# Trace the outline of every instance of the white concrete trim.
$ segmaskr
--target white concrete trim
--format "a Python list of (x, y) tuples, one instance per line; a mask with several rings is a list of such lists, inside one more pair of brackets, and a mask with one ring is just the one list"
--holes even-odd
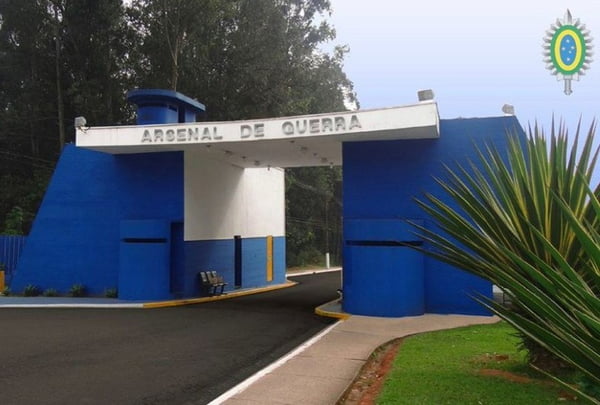
[(208, 156), (242, 167), (290, 167), (342, 165), (341, 142), (408, 139), (430, 139), (439, 137), (439, 115), (436, 102), (380, 109), (349, 111), (258, 120), (129, 126), (78, 128), (76, 136), (76, 146), (114, 154), (200, 150)]
[(338, 321), (333, 324), (322, 331), (273, 363), (266, 367), (232, 388), (210, 402), (208, 405), (219, 405), (230, 399), (236, 395), (241, 393), (257, 381), (266, 375), (272, 372), (284, 364), (292, 358), (298, 355), (320, 340), (338, 325), (342, 321)]

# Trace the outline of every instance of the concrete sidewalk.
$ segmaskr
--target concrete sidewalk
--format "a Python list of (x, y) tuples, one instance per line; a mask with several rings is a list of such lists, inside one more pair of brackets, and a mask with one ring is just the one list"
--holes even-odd
[(0, 310), (3, 308), (144, 308), (144, 302), (127, 301), (110, 298), (84, 297), (47, 297), (39, 296), (33, 297), (11, 296), (0, 296)]
[(491, 324), (500, 320), (496, 317), (427, 314), (419, 317), (391, 318), (352, 316), (338, 322), (285, 357), (214, 400), (208, 405), (227, 404), (234, 405), (249, 404), (331, 405), (335, 404), (352, 382), (373, 351), (381, 345), (393, 339), (419, 333), (478, 324)]

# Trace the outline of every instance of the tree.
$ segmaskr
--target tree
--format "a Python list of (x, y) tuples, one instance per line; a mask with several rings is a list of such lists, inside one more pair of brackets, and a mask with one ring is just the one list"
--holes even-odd
[(129, 120), (131, 116), (126, 104), (125, 93), (133, 84), (132, 79), (134, 62), (130, 53), (135, 41), (132, 28), (128, 26), (124, 8), (120, 0), (80, 0), (76, 2), (65, 2), (62, 39), (63, 45), (62, 53), (65, 66), (67, 81), (64, 86), (67, 97), (70, 125), (76, 115), (84, 115), (90, 125), (110, 125)]
[(46, 10), (36, 2), (30, 1), (18, 2), (3, 0), (0, 4), (0, 15), (2, 15), (2, 26), (0, 30), (0, 51), (3, 62), (1, 65), (0, 88), (2, 92), (2, 108), (0, 112), (3, 124), (2, 129), (3, 147), (9, 150), (26, 154), (35, 157), (41, 157), (48, 146), (48, 138), (42, 128), (47, 128), (47, 124), (55, 120), (55, 99), (49, 102), (54, 93), (54, 62), (48, 40), (52, 35), (49, 28)]
[(345, 98), (354, 99), (351, 83), (342, 71), (344, 49), (340, 48), (331, 56), (318, 49), (321, 44), (333, 38), (335, 32), (324, 22), (315, 27), (314, 20), (318, 14), (329, 12), (329, 2), (313, 0), (248, 0), (228, 1), (206, 0), (180, 0), (173, 2), (154, 0), (135, 0), (128, 13), (139, 37), (140, 68), (137, 82), (140, 87), (164, 87), (175, 89), (200, 100), (208, 106), (208, 120), (234, 120), (343, 110)]
[(226, 46), (225, 41), (227, 33), (231, 30), (229, 26), (234, 2), (210, 0), (177, 0), (173, 1), (157, 0), (134, 0), (127, 11), (130, 22), (136, 32), (137, 44), (135, 51), (137, 55), (136, 78), (139, 87), (153, 87), (177, 90), (205, 101), (205, 94), (189, 92), (189, 86), (205, 89), (197, 82), (204, 83), (215, 75), (214, 68), (222, 63), (222, 53)]
[[(128, 71), (124, 68), (127, 57), (126, 42), (130, 37), (120, 0), (68, 2), (64, 0), (28, 0), (20, 1), (0, 0), (0, 120), (3, 124), (0, 128), (0, 165), (3, 183), (19, 185), (10, 191), (0, 194), (0, 230), (7, 213), (18, 207), (23, 208), (23, 230), (27, 233), (44, 191), (30, 189), (26, 187), (45, 187), (45, 183), (31, 179), (47, 179), (65, 143), (73, 141), (75, 132), (72, 122), (76, 115), (86, 115), (92, 125), (113, 124), (127, 117), (124, 95)], [(30, 201), (30, 196), (39, 196), (35, 201)]]
[(341, 199), (341, 167), (308, 167), (304, 168), (286, 169), (286, 206), (287, 262), (289, 266), (303, 266), (323, 263), (325, 253), (330, 253), (332, 263), (341, 263), (341, 227), (341, 212), (342, 208)]

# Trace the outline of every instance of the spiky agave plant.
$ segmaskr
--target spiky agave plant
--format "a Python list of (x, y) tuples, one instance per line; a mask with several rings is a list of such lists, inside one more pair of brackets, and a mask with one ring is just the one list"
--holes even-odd
[[(507, 159), (503, 159), (501, 153), (491, 146), (479, 151), (479, 166), (471, 162), (454, 170), (447, 167), (448, 179), (438, 181), (450, 198), (449, 204), (430, 194), (416, 202), (435, 220), (440, 232), (418, 225), (419, 232), (429, 246), (419, 249), (427, 254), (491, 281), (511, 297), (513, 308), (482, 298), (478, 300), (530, 338), (582, 372), (591, 383), (600, 386), (600, 186), (590, 187), (599, 150), (593, 146), (595, 124), (591, 125), (582, 147), (578, 153), (579, 125), (573, 145), (569, 145), (566, 129), (561, 125), (556, 132), (554, 124), (548, 140), (536, 125), (523, 143), (516, 135), (510, 135)], [(600, 399), (578, 392), (592, 402), (600, 403)]]

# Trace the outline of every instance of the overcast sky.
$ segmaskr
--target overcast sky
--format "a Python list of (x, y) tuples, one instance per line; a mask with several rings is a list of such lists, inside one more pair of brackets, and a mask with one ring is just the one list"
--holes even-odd
[(478, 1), (456, 0), (451, 1), (435, 0), (402, 1), (386, 0), (332, 0), (333, 14), (330, 19), (337, 32), (336, 44), (347, 44), (350, 48), (345, 65), (345, 71), (354, 83), (362, 109), (392, 106), (415, 103), (417, 90), (430, 88), (434, 90), (442, 118), (501, 116), (501, 106), (506, 103), (514, 105), (517, 117), (523, 125), (537, 121), (548, 128), (553, 114), (558, 118), (562, 117), (570, 128), (574, 128), (580, 115), (584, 126), (588, 126), (594, 117), (600, 118), (600, 62), (591, 62), (591, 69), (577, 82), (573, 82), (573, 94), (568, 96), (563, 93), (564, 85), (546, 70), (542, 54), (543, 36), (557, 18), (563, 18), (567, 8), (588, 27), (593, 38), (595, 59), (600, 59), (600, 0), (531, 0)]

